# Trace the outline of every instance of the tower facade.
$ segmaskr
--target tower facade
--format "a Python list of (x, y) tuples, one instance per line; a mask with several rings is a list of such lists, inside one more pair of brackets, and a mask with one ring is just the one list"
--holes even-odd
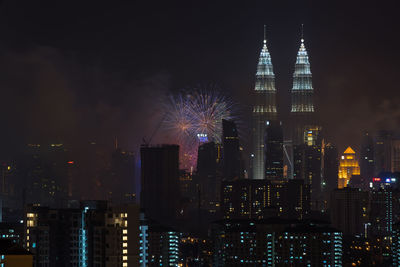
[(234, 121), (226, 120), (222, 120), (223, 132), (222, 141), (223, 139), (223, 180), (232, 180), (241, 178), (241, 164), (240, 149), (238, 133), (236, 125)]
[(355, 151), (350, 147), (348, 147), (344, 152), (344, 154), (342, 155), (340, 160), (339, 171), (338, 188), (340, 189), (346, 187), (347, 187), (352, 175), (360, 175), (360, 168), (357, 160)]
[(267, 121), (265, 136), (265, 178), (272, 180), (283, 180), (283, 160), (284, 156), (283, 145), (283, 133), (282, 126), (281, 122), (277, 121)]
[(370, 181), (371, 181), (374, 176), (375, 161), (374, 158), (374, 145), (373, 140), (370, 134), (371, 133), (366, 132), (363, 137), (361, 147), (360, 167), (361, 171), (361, 175), (365, 180)]
[(300, 47), (297, 56), (293, 78), (293, 86), (291, 92), (291, 115), (293, 122), (293, 144), (298, 145), (304, 143), (306, 137), (305, 135), (309, 129), (307, 128), (315, 128), (315, 124), (313, 116), (314, 110), (313, 96), (314, 92), (312, 84), (312, 75), (307, 51), (304, 44), (304, 40), (302, 37)]
[(266, 124), (268, 120), (275, 120), (277, 117), (276, 98), (275, 79), (270, 53), (267, 48), (266, 39), (264, 35), (264, 44), (260, 54), (256, 75), (255, 90), (254, 89), (253, 124), (252, 130), (253, 144), (253, 179), (265, 179), (265, 158), (264, 160), (265, 152), (265, 134)]

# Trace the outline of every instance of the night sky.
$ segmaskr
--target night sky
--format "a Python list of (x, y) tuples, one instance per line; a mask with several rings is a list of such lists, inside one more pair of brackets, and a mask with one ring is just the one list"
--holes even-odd
[[(119, 138), (121, 146), (135, 151), (144, 136), (150, 136), (159, 122), (160, 98), (167, 93), (206, 84), (214, 84), (242, 105), (246, 122), (250, 104), (250, 95), (253, 89), (255, 72), (263, 37), (263, 24), (267, 25), (268, 46), (273, 62), (282, 118), (288, 115), (293, 68), (300, 41), (300, 25), (304, 22), (304, 34), (312, 69), (318, 116), (323, 122), (327, 136), (343, 150), (345, 145), (359, 146), (359, 139), (363, 130), (384, 129), (399, 130), (400, 112), (399, 64), (400, 60), (400, 23), (395, 2), (379, 1), (265, 1), (215, 1), (53, 1), (10, 0), (0, 2), (0, 68), (1, 156), (5, 157), (27, 142), (64, 142), (75, 146), (92, 139), (112, 147), (115, 135)], [(155, 142), (161, 140), (162, 133), (156, 133)]]

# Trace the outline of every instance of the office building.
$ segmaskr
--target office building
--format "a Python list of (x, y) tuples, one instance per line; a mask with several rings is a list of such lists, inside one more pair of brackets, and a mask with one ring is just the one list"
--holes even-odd
[(360, 175), (360, 167), (356, 158), (356, 154), (354, 150), (350, 147), (348, 147), (344, 152), (340, 159), (339, 167), (339, 171), (338, 188), (340, 189), (346, 187), (347, 187), (348, 184), (352, 175)]
[(381, 172), (387, 172), (391, 170), (391, 143), (393, 138), (393, 134), (391, 131), (381, 130), (375, 134), (374, 139), (374, 152), (375, 170), (375, 174), (379, 174)]
[(135, 178), (135, 158), (133, 152), (125, 151), (120, 148), (116, 148), (112, 154), (111, 165), (111, 177), (108, 188), (109, 188), (109, 194), (111, 191), (111, 199), (113, 203), (134, 202), (136, 197)]
[(162, 145), (158, 146), (141, 146), (141, 177), (141, 206), (144, 210), (147, 218), (155, 220), (168, 225), (174, 221), (179, 213), (180, 208), (179, 203), (180, 199), (179, 180), (179, 146), (175, 145)]
[(361, 175), (368, 183), (371, 181), (375, 174), (375, 170), (374, 149), (374, 142), (372, 137), (370, 133), (365, 131), (362, 141), (360, 155), (360, 171)]
[(253, 144), (252, 155), (253, 155), (252, 162), (253, 179), (265, 179), (265, 158), (264, 160), (265, 152), (265, 145), (264, 140), (266, 123), (267, 121), (276, 120), (277, 116), (276, 94), (275, 83), (275, 76), (273, 71), (273, 67), (270, 54), (267, 47), (267, 42), (265, 34), (265, 27), (264, 30), (264, 36), (263, 47), (260, 54), (257, 68), (255, 85), (254, 96), (252, 137)]
[(323, 168), (322, 166), (323, 172), (323, 192), (329, 197), (330, 192), (338, 187), (338, 174), (339, 162), (337, 148), (333, 144), (329, 143), (323, 146)]
[(297, 56), (293, 78), (293, 84), (291, 92), (291, 112), (290, 112), (292, 120), (292, 138), (294, 146), (303, 144), (304, 140), (308, 138), (309, 131), (312, 129), (319, 128), (316, 124), (314, 116), (314, 90), (312, 84), (312, 76), (308, 54), (305, 46), (303, 37), (302, 36), (300, 47)]
[(271, 180), (283, 180), (283, 162), (284, 158), (283, 143), (283, 134), (282, 123), (278, 121), (267, 121), (266, 129), (265, 134), (265, 178)]
[(320, 210), (323, 202), (321, 193), (323, 185), (322, 183), (321, 162), (322, 153), (321, 152), (321, 146), (317, 145), (310, 145), (305, 144), (301, 145), (294, 146), (294, 179), (298, 179), (303, 180), (308, 185), (310, 189), (311, 203), (311, 210)]
[(210, 143), (205, 143), (199, 146), (198, 151), (197, 172), (198, 180), (199, 178), (201, 208), (208, 211), (210, 213), (215, 214), (219, 208), (220, 191), (222, 176), (222, 161), (222, 153), (221, 145), (213, 142), (208, 142)]
[(222, 158), (223, 164), (223, 180), (233, 180), (243, 178), (242, 172), (242, 168), (243, 168), (241, 159), (239, 139), (238, 132), (236, 125), (233, 121), (226, 120), (222, 120), (223, 134), (222, 138), (223, 146), (223, 154)]

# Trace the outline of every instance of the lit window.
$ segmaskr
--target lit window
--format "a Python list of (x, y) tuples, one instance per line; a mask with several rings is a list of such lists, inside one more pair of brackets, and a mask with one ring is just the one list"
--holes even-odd
[(127, 236), (123, 236), (123, 241), (127, 241), (128, 237)]
[(123, 234), (127, 234), (128, 232), (128, 230), (127, 229), (123, 229)]

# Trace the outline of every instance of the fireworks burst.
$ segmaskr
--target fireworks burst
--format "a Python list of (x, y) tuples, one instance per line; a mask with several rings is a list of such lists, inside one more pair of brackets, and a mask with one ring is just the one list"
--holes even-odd
[(236, 118), (232, 112), (234, 109), (234, 104), (226, 97), (215, 91), (196, 91), (189, 94), (180, 94), (176, 96), (170, 96), (169, 100), (165, 107), (166, 109), (166, 115), (163, 124), (163, 128), (166, 129), (180, 146), (184, 157), (185, 155), (191, 159), (192, 163), (196, 160), (197, 148), (200, 142), (207, 141), (213, 141), (217, 143), (221, 143), (222, 127), (222, 119), (231, 120)]

